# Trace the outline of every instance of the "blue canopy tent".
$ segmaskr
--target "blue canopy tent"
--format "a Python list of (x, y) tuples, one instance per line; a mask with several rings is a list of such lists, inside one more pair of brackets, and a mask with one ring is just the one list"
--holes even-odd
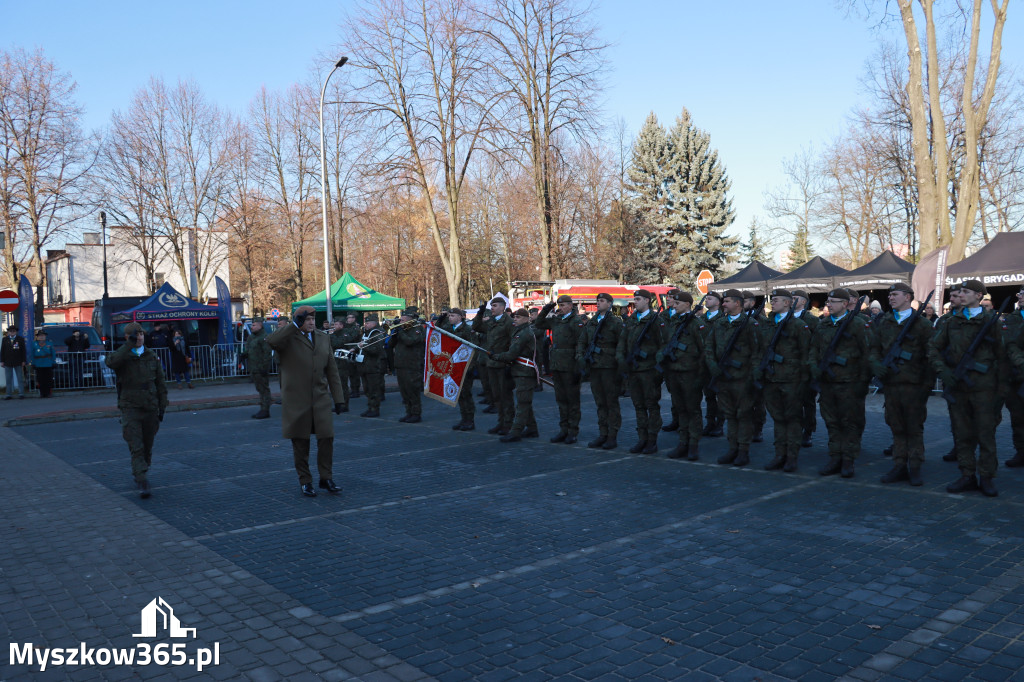
[(130, 309), (114, 313), (111, 320), (115, 323), (134, 322), (152, 322), (202, 320), (217, 320), (219, 313), (217, 306), (203, 305), (177, 292), (169, 283), (165, 283), (148, 299)]

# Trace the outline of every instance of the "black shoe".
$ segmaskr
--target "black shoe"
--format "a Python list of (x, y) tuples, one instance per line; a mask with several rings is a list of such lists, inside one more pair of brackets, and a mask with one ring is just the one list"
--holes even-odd
[(908, 480), (910, 485), (915, 487), (919, 487), (923, 485), (923, 480), (920, 467), (914, 468), (908, 468)]
[(525, 430), (522, 434), (522, 438), (528, 438), (539, 437), (539, 431), (535, 429), (531, 430)]
[(523, 436), (515, 434), (509, 433), (502, 436), (499, 440), (504, 443), (515, 442), (519, 442)]
[(689, 448), (688, 443), (684, 443), (680, 442), (667, 456), (667, 458), (672, 459), (684, 459), (687, 455)]
[(422, 421), (422, 419), (420, 415), (411, 415), (406, 419), (406, 423), (418, 423)]
[(998, 492), (994, 485), (993, 477), (980, 477), (979, 482), (979, 488), (984, 495), (988, 497), (998, 497)]
[(786, 473), (795, 473), (798, 469), (798, 457), (795, 455), (787, 455), (786, 461), (783, 470)]
[(578, 439), (576, 435), (574, 434), (569, 434), (565, 439), (563, 442), (568, 445), (576, 443)]
[(774, 471), (782, 469), (784, 467), (786, 459), (785, 455), (776, 454), (770, 462), (764, 466), (764, 469), (768, 471)]
[(251, 416), (252, 419), (265, 419), (270, 417), (269, 411), (261, 409), (261, 410)]
[(662, 427), (661, 430), (665, 432), (673, 432), (678, 430), (679, 424), (677, 420), (673, 420), (672, 422)]
[(974, 475), (961, 475), (961, 477), (946, 487), (947, 492), (955, 494), (977, 490), (979, 489), (978, 481)]
[(555, 436), (550, 439), (550, 443), (560, 443), (565, 441), (568, 435), (567, 432), (562, 431)]
[(617, 448), (617, 440), (615, 436), (609, 436), (601, 447), (605, 450), (612, 450)]
[(465, 422), (461, 421), (451, 426), (452, 430), (459, 431), (463, 430), (463, 428), (462, 428), (465, 424)]
[(502, 431), (502, 427), (499, 425), (497, 425), (487, 430), (488, 435), (489, 434), (498, 434)]
[(759, 443), (763, 442), (763, 431), (759, 428), (754, 434), (752, 438), (752, 442)]
[(812, 446), (812, 434), (809, 432), (804, 432), (802, 436), (801, 447), (806, 448)]
[(369, 418), (376, 418), (380, 416), (379, 410), (371, 410), (369, 409), (359, 415), (362, 417)]
[(731, 465), (737, 458), (739, 453), (737, 449), (730, 449), (728, 452), (718, 458), (717, 463), (724, 465)]
[(819, 474), (822, 476), (828, 476), (840, 473), (842, 466), (842, 462), (841, 458), (836, 456), (837, 457), (831, 457), (828, 463), (819, 470)]
[(588, 445), (589, 448), (599, 448), (607, 442), (608, 438), (606, 435), (599, 435), (599, 437), (589, 442)]
[(1005, 466), (1011, 468), (1024, 467), (1024, 452), (1016, 452), (1014, 457), (1010, 459), (1005, 461)]
[(629, 449), (629, 453), (636, 454), (643, 452), (646, 445), (646, 441), (639, 441)]
[(951, 450), (951, 451), (942, 457), (942, 461), (947, 462), (957, 462), (958, 458), (955, 450)]
[(500, 429), (497, 433), (497, 435), (502, 436), (508, 435), (510, 433), (510, 429)]
[(410, 417), (410, 415), (406, 415), (396, 421), (400, 422), (405, 423), (409, 421)]
[(653, 439), (648, 441), (643, 449), (643, 454), (651, 455), (657, 453), (658, 449), (657, 440)]
[(534, 389), (535, 392), (542, 392), (543, 390), (543, 386), (542, 384), (538, 384)]
[(844, 458), (842, 461), (841, 470), (841, 478), (853, 478), (855, 475), (855, 465), (853, 459)]
[(749, 450), (741, 447), (736, 457), (732, 463), (734, 467), (735, 466), (740, 467), (745, 466), (750, 463)]
[(900, 466), (895, 466), (888, 472), (879, 479), (880, 482), (886, 484), (909, 480), (909, 473), (907, 468), (904, 464)]
[(699, 444), (697, 443), (691, 442), (688, 450), (687, 457), (687, 461), (699, 461)]
[(301, 494), (308, 497), (316, 497), (317, 493), (314, 489), (311, 483), (300, 485)]
[(349, 408), (347, 404), (343, 405), (342, 405), (338, 411), (340, 413), (344, 413), (349, 412)]
[(151, 490), (147, 480), (137, 481), (137, 486), (139, 493), (140, 498), (145, 499), (151, 497)]
[(883, 456), (886, 457), (892, 457), (893, 451), (893, 445), (891, 444), (883, 450)]
[(342, 491), (341, 487), (337, 486), (332, 479), (321, 479), (319, 482), (319, 487), (326, 490), (331, 493), (339, 493)]
[(494, 406), (493, 405), (489, 405), (484, 409), (483, 408), (482, 413), (489, 414), (493, 414), (498, 413), (498, 409)]

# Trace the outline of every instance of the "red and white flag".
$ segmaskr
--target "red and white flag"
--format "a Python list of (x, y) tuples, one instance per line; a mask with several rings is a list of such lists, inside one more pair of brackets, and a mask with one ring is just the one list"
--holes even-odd
[(464, 380), (470, 370), (474, 354), (473, 348), (453, 337), (443, 334), (428, 323), (424, 372), (424, 394), (441, 402), (456, 407)]

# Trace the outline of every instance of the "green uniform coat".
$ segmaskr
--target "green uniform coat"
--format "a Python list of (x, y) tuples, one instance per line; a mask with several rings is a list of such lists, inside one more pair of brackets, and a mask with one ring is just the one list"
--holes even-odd
[(327, 335), (318, 331), (312, 332), (313, 344), (292, 322), (284, 324), (267, 338), (267, 344), (277, 352), (281, 379), (282, 419), (282, 437), (292, 439), (309, 439), (314, 432), (318, 439), (331, 438), (335, 435), (332, 412), (333, 403), (342, 403), (344, 399), (340, 379)]

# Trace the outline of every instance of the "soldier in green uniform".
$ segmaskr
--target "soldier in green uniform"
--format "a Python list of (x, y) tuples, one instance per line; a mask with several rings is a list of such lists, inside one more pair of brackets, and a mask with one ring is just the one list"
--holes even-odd
[[(705, 384), (704, 393), (704, 398), (706, 406), (705, 423), (702, 435), (706, 437), (721, 437), (724, 433), (724, 421), (718, 406), (717, 392), (708, 389)], [(704, 329), (705, 341), (710, 334), (714, 324), (722, 318), (721, 306), (722, 296), (720, 292), (708, 291), (705, 300), (705, 310), (701, 316), (704, 321)]]
[[(352, 351), (361, 338), (362, 334), (355, 320), (355, 314), (349, 314), (344, 323), (336, 327), (331, 339), (332, 350)], [(343, 412), (347, 412), (350, 399), (355, 397), (354, 388), (358, 383), (357, 369), (347, 352), (341, 357), (335, 359), (343, 387), (344, 395)]]
[[(888, 297), (892, 312), (882, 314), (873, 322), (870, 337), (872, 374), (882, 383), (885, 400), (884, 407), (885, 420), (893, 434), (893, 468), (880, 479), (883, 484), (907, 480), (914, 486), (923, 486), (921, 470), (924, 459), (924, 426), (927, 415), (927, 402), (935, 379), (928, 358), (928, 346), (934, 330), (930, 322), (922, 315), (915, 316), (911, 306), (914, 296), (912, 288), (903, 282), (890, 285)], [(902, 353), (887, 366), (883, 362), (899, 335), (904, 331), (905, 325), (910, 325), (901, 343)]]
[(676, 314), (663, 319), (661, 336), (664, 344), (656, 359), (661, 368), (674, 405), (679, 411), (679, 444), (667, 457), (676, 459), (684, 457), (691, 461), (699, 460), (699, 443), (702, 432), (702, 418), (701, 405), (704, 387), (707, 380), (707, 369), (704, 358), (705, 348), (704, 321), (693, 314), (693, 295), (673, 288), (665, 296)]
[[(951, 399), (950, 412), (961, 477), (946, 487), (949, 493), (958, 493), (980, 489), (985, 496), (995, 497), (998, 493), (993, 481), (998, 467), (995, 433), (998, 424), (1001, 382), (1007, 368), (1002, 337), (1002, 325), (997, 322), (991, 325), (973, 354), (973, 360), (966, 377), (960, 381), (953, 372), (984, 325), (996, 312), (983, 310), (980, 299), (987, 292), (983, 283), (977, 280), (966, 280), (961, 284), (960, 295), (961, 311), (951, 316), (933, 337), (929, 350), (931, 363)], [(980, 448), (979, 457), (975, 458), (975, 448)]]
[(1013, 349), (1015, 360), (1012, 365), (1005, 404), (1011, 416), (1012, 439), (1016, 454), (1004, 463), (1009, 467), (1014, 468), (1024, 466), (1024, 395), (1024, 367), (1021, 363), (1020, 353), (1024, 346), (1024, 287), (1016, 294), (1017, 304), (1014, 310), (1005, 316), (1003, 324), (1004, 341), (1008, 350)]
[(821, 413), (828, 431), (830, 461), (818, 472), (823, 476), (839, 473), (846, 479), (855, 476), (855, 461), (860, 452), (862, 436), (865, 424), (865, 402), (870, 372), (867, 324), (862, 320), (851, 320), (827, 362), (825, 371), (821, 370), (823, 357), (846, 317), (856, 313), (849, 312), (849, 291), (840, 288), (829, 291), (827, 304), (830, 315), (821, 321), (812, 340), (809, 364), (811, 379), (819, 383)]
[(525, 309), (520, 309), (515, 312), (514, 323), (508, 347), (504, 352), (492, 353), (491, 359), (510, 367), (510, 371), (515, 387), (515, 407), (514, 420), (508, 433), (499, 438), (503, 442), (515, 442), (524, 437), (533, 437), (539, 434), (532, 406), (535, 385), (537, 380), (537, 368), (535, 356), (536, 340), (529, 323), (530, 319), (529, 312)]
[(655, 367), (657, 353), (662, 347), (661, 331), (657, 314), (650, 306), (654, 296), (649, 290), (639, 289), (634, 294), (634, 314), (628, 317), (618, 343), (616, 354), (621, 370), (628, 373), (629, 392), (636, 412), (638, 440), (630, 449), (631, 453), (653, 454), (657, 452), (657, 440), (662, 424), (659, 403), (661, 392), (661, 379)]
[(621, 425), (619, 398), (621, 391), (621, 377), (616, 356), (617, 347), (624, 328), (621, 318), (612, 312), (613, 298), (609, 293), (598, 293), (596, 301), (597, 311), (585, 326), (577, 341), (576, 358), (580, 371), (588, 376), (591, 390), (596, 405), (599, 436), (587, 444), (591, 448), (614, 449), (617, 445), (617, 435)]
[(147, 477), (147, 473), (152, 461), (152, 447), (168, 403), (166, 386), (160, 360), (154, 351), (145, 347), (145, 335), (141, 325), (133, 321), (125, 327), (125, 344), (115, 352), (107, 355), (104, 363), (116, 373), (118, 388), (118, 404), (121, 414), (122, 434), (130, 449), (132, 473), (141, 498), (148, 498), (151, 493)]
[(247, 359), (248, 370), (260, 397), (260, 410), (251, 417), (255, 419), (262, 419), (269, 418), (272, 399), (269, 382), (269, 375), (271, 362), (272, 350), (266, 342), (267, 334), (264, 328), (264, 321), (262, 317), (255, 317), (251, 323), (251, 333), (241, 354), (243, 358)]
[(367, 401), (367, 409), (359, 416), (369, 418), (375, 418), (380, 416), (379, 410), (382, 396), (381, 383), (381, 360), (385, 353), (383, 337), (384, 333), (378, 326), (378, 314), (370, 313), (364, 316), (363, 331), (356, 346), (357, 356), (363, 359), (356, 362), (357, 370), (366, 391)]
[(421, 421), (425, 347), (426, 336), (424, 325), (419, 322), (417, 307), (411, 306), (402, 312), (400, 320), (401, 327), (394, 335), (394, 359), (396, 375), (401, 396), (406, 413), (398, 422), (417, 423)]
[[(345, 330), (344, 343), (354, 345), (346, 345), (346, 349), (353, 349), (355, 344), (362, 338), (362, 330), (357, 321), (357, 317), (355, 313), (348, 313), (345, 319), (344, 332)], [(350, 390), (348, 395), (348, 399), (357, 398), (361, 396), (360, 385), (360, 377), (356, 367), (353, 363), (349, 362), (347, 366), (347, 374), (350, 385)]]
[(507, 312), (505, 300), (499, 296), (490, 301), (491, 316), (485, 318), (485, 305), (481, 303), (471, 329), (484, 337), (482, 345), (491, 355), (487, 360), (488, 387), (490, 392), (490, 406), (498, 412), (498, 423), (487, 432), (492, 434), (507, 435), (512, 427), (514, 416), (513, 391), (512, 377), (506, 364), (495, 359), (493, 355), (507, 352), (511, 339), (513, 322)]
[[(743, 311), (743, 299), (741, 291), (730, 289), (725, 291), (722, 303), (723, 317), (713, 325), (706, 344), (705, 357), (712, 379), (716, 384), (719, 407), (726, 422), (726, 430), (729, 446), (727, 453), (718, 459), (718, 463), (744, 466), (750, 462), (749, 451), (753, 433), (753, 398), (752, 373), (760, 357), (761, 345), (760, 323), (753, 317), (746, 317)], [(726, 352), (731, 343), (733, 348), (726, 358)]]
[(348, 405), (350, 398), (350, 383), (348, 372), (349, 363), (347, 359), (347, 352), (354, 347), (346, 344), (345, 324), (342, 318), (334, 318), (333, 328), (329, 335), (330, 345), (343, 389), (343, 411), (348, 411)]
[[(812, 436), (816, 428), (817, 405), (816, 400), (817, 392), (811, 385), (811, 381), (806, 381), (803, 386), (801, 398), (801, 424), (802, 430), (801, 447), (810, 447), (812, 443)], [(803, 321), (806, 325), (812, 338), (820, 322), (819, 318), (807, 309), (809, 298), (807, 292), (800, 290), (792, 290), (794, 317)]]
[[(767, 418), (767, 413), (763, 391), (754, 384), (753, 389), (753, 408), (754, 430), (751, 442), (758, 443), (763, 442), (763, 428)], [(764, 334), (766, 318), (763, 305), (758, 305), (758, 295), (751, 291), (743, 291), (744, 307), (744, 312), (751, 313), (759, 324), (759, 328)]]
[(777, 289), (770, 292), (771, 313), (764, 323), (762, 338), (764, 349), (760, 362), (754, 372), (754, 380), (762, 384), (765, 404), (774, 424), (774, 457), (764, 468), (769, 471), (783, 469), (789, 473), (797, 471), (802, 429), (802, 398), (809, 376), (806, 361), (812, 336), (805, 322), (792, 314), (792, 294), (788, 290)]
[[(473, 431), (475, 427), (475, 404), (473, 394), (473, 381), (472, 366), (469, 366), (463, 380), (463, 384), (459, 395), (458, 404), (461, 420), (451, 428), (458, 431)], [(466, 312), (459, 308), (451, 308), (447, 315), (447, 323), (442, 328), (461, 339), (476, 344), (476, 335), (465, 321)], [(472, 365), (476, 365), (479, 354), (475, 352)]]
[(540, 309), (536, 307), (530, 307), (528, 311), (530, 315), (530, 324), (534, 334), (538, 368), (538, 378), (535, 390), (537, 392), (543, 392), (543, 383), (540, 379), (540, 373), (549, 373), (550, 369), (548, 339), (546, 330), (538, 327), (537, 322), (539, 318)]
[[(664, 303), (664, 307), (658, 311), (658, 324), (662, 329), (662, 333), (670, 321), (675, 317), (676, 313), (675, 302), (672, 296), (672, 291), (680, 291), (677, 288), (673, 287), (663, 295), (662, 299)], [(661, 427), (661, 431), (669, 433), (678, 431), (680, 424), (680, 414), (682, 407), (678, 401), (678, 397), (670, 392), (670, 410), (671, 420), (666, 424)], [(662, 372), (662, 378), (667, 380), (667, 377)]]
[[(552, 344), (549, 355), (556, 401), (559, 412), (559, 433), (549, 440), (553, 443), (563, 442), (567, 444), (576, 443), (581, 415), (580, 404), (581, 377), (576, 360), (577, 345), (586, 323), (574, 310), (572, 298), (567, 295), (560, 295), (555, 303), (549, 303), (544, 306), (538, 315), (535, 327), (543, 333), (550, 330)], [(550, 315), (556, 304), (558, 308), (557, 315)]]

